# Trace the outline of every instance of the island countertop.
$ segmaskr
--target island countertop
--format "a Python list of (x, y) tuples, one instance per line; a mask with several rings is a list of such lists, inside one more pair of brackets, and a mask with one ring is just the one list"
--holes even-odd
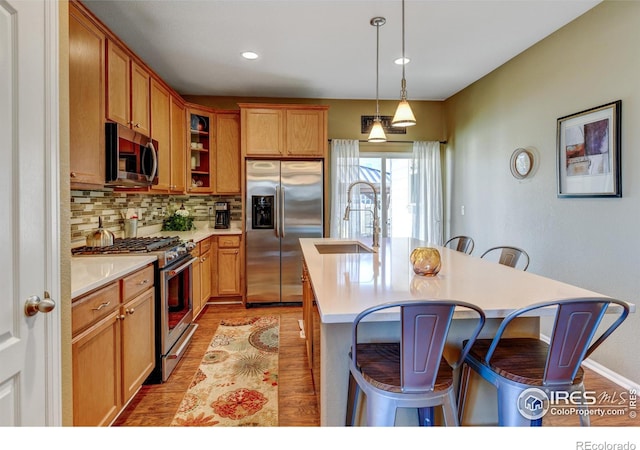
[[(595, 292), (439, 246), (433, 246), (441, 252), (442, 266), (436, 277), (415, 276), (409, 256), (414, 248), (428, 245), (422, 242), (406, 238), (382, 238), (378, 253), (320, 253), (314, 244), (355, 242), (329, 238), (302, 238), (300, 243), (315, 298), (319, 323), (318, 338), (314, 327), (312, 333), (313, 371), (318, 373), (321, 426), (344, 426), (347, 397), (348, 352), (352, 344), (352, 323), (356, 315), (366, 308), (386, 302), (411, 299), (445, 299), (466, 301), (482, 308), (488, 318), (479, 337), (488, 338), (493, 336), (501, 320), (513, 310), (538, 302), (564, 298), (602, 296)], [(473, 425), (490, 425), (497, 422), (497, 412), (491, 396), (491, 386), (482, 386), (481, 380), (473, 400), (468, 400), (471, 416), (466, 420)], [(363, 324), (363, 332), (370, 336), (396, 336), (399, 313), (379, 311), (370, 316), (370, 323)], [(462, 341), (469, 336), (468, 314), (456, 309), (448, 336), (445, 352), (458, 352)], [(538, 310), (532, 316), (519, 318), (513, 323), (519, 336), (540, 336), (540, 317), (553, 312)], [(412, 424), (416, 419), (408, 413), (398, 419), (398, 424)], [(356, 241), (369, 247), (369, 241)], [(635, 311), (635, 306), (630, 303), (631, 311)]]
[[(366, 308), (385, 302), (422, 298), (466, 301), (477, 305), (484, 310), (488, 318), (501, 318), (515, 309), (546, 300), (598, 296), (602, 294), (500, 264), (439, 246), (433, 246), (441, 252), (442, 268), (436, 276), (428, 277), (414, 274), (410, 260), (411, 250), (427, 244), (410, 238), (381, 238), (379, 252), (369, 253), (321, 254), (315, 247), (315, 243), (354, 242), (331, 238), (302, 238), (300, 243), (318, 306), (322, 323), (351, 323), (357, 314)], [(380, 314), (377, 320), (387, 320), (391, 318)], [(358, 241), (369, 247), (370, 242)], [(537, 316), (544, 315), (544, 312), (537, 311)]]

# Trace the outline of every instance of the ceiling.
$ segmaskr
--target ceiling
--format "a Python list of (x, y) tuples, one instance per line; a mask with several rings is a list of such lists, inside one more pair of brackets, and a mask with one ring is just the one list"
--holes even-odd
[[(376, 99), (376, 27), (369, 22), (375, 16), (386, 17), (386, 24), (379, 28), (379, 99), (399, 99), (402, 68), (392, 62), (402, 54), (402, 4), (400, 0), (252, 0), (85, 0), (84, 4), (91, 10), (165, 81), (183, 95), (335, 99)], [(412, 60), (405, 68), (409, 100), (444, 100), (472, 83), (598, 4), (602, 0), (405, 0), (405, 55)], [(244, 60), (240, 53), (247, 50), (256, 51), (261, 56), (253, 61)]]

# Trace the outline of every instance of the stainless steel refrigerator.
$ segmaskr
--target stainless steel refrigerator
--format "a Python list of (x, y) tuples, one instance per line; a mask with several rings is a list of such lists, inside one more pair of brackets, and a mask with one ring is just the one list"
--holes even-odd
[(246, 160), (246, 167), (246, 282), (246, 304), (267, 303), (290, 303), (302, 301), (302, 288), (301, 284), (302, 260), (299, 238), (323, 237), (323, 165), (321, 160)]

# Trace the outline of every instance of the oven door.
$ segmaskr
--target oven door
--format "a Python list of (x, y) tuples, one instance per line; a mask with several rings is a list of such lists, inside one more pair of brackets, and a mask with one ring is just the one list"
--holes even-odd
[(159, 325), (160, 335), (163, 381), (165, 381), (186, 349), (197, 326), (193, 322), (193, 310), (192, 306), (193, 296), (193, 263), (197, 258), (189, 256), (187, 258), (159, 270), (160, 278), (160, 327)]

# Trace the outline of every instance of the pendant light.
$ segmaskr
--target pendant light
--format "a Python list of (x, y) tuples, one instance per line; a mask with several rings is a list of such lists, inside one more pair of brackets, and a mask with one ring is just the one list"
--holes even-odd
[(406, 90), (405, 67), (407, 60), (405, 57), (405, 15), (404, 0), (402, 0), (402, 69), (401, 92), (401, 99), (391, 124), (396, 127), (406, 127), (416, 125), (416, 120), (406, 97)]
[(386, 142), (386, 137), (381, 123), (379, 111), (378, 88), (379, 58), (379, 28), (386, 23), (386, 19), (383, 17), (375, 17), (371, 19), (370, 24), (376, 27), (376, 115), (368, 138), (368, 142)]

